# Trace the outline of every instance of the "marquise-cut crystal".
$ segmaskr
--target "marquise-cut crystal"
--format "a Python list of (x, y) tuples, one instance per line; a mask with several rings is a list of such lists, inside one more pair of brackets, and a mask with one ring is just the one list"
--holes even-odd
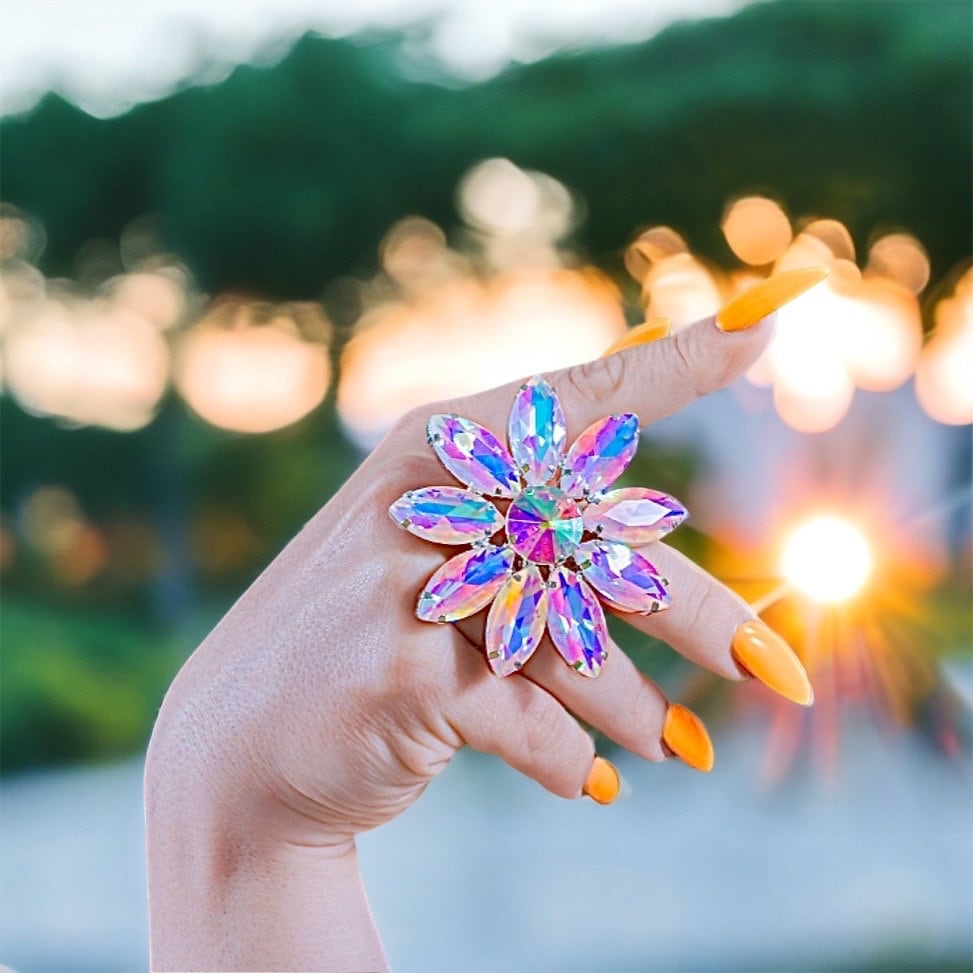
[(565, 453), (566, 425), (563, 409), (557, 396), (549, 384), (540, 378), (534, 378), (520, 388), (515, 398), (509, 419), (508, 436), (511, 453), (518, 469), (529, 486), (548, 483), (557, 472)]
[(610, 487), (624, 471), (635, 454), (638, 445), (639, 425), (637, 417), (633, 413), (608, 416), (594, 423), (579, 436), (568, 452), (560, 485), (565, 492), (575, 496), (598, 493)]
[(654, 566), (640, 554), (621, 543), (610, 541), (596, 540), (582, 543), (577, 550), (575, 558), (585, 578), (611, 606), (623, 611), (645, 613), (655, 612), (670, 606), (671, 600), (663, 580)]
[(579, 575), (562, 565), (551, 572), (550, 582), (551, 588), (548, 601), (548, 631), (558, 652), (570, 666), (586, 676), (596, 676), (607, 658), (609, 637), (605, 615), (596, 595)]
[(480, 496), (456, 487), (427, 487), (407, 492), (390, 507), (389, 513), (393, 520), (408, 531), (426, 540), (442, 544), (461, 544), (489, 538), (503, 526), (503, 516), (494, 504)]
[(515, 554), (510, 548), (490, 545), (460, 553), (443, 564), (433, 575), (419, 596), (416, 613), (420, 620), (432, 622), (452, 622), (472, 615), (484, 608), (494, 597), (512, 570)]
[(548, 590), (538, 568), (527, 564), (523, 569), (508, 577), (497, 594), (488, 615), (485, 632), (485, 642), (488, 661), (493, 671), (502, 677), (520, 669), (532, 655), (543, 637), (546, 623)]
[(546, 487), (529, 487), (510, 504), (507, 516), (507, 534), (510, 542), (518, 554), (531, 561), (544, 564), (553, 564), (570, 557), (581, 540), (583, 532), (582, 512), (578, 503), (557, 489)]
[(461, 482), (481, 493), (509, 498), (520, 488), (520, 481), (511, 456), (506, 448), (492, 432), (471, 420), (456, 415), (436, 414), (431, 417), (427, 427), (428, 441), (447, 470)]
[(585, 510), (583, 516), (585, 529), (606, 540), (618, 541), (633, 547), (644, 545), (664, 537), (683, 522), (687, 516), (687, 511), (678, 501), (665, 493), (645, 488), (634, 487), (616, 490), (594, 497)]

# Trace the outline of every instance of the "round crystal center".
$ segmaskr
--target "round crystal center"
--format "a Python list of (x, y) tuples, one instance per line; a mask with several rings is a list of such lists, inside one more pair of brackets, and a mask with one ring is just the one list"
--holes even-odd
[(527, 560), (543, 564), (555, 564), (571, 556), (581, 540), (584, 529), (581, 510), (577, 503), (560, 490), (548, 487), (529, 487), (512, 502), (507, 513), (507, 535), (515, 551)]

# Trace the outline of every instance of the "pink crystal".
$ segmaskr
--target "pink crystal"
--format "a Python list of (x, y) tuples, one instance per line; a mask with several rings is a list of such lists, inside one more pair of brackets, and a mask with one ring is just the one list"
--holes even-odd
[(501, 676), (509, 675), (522, 667), (532, 655), (543, 637), (547, 618), (547, 588), (538, 568), (527, 564), (523, 569), (509, 576), (496, 595), (488, 615), (485, 632), (485, 642), (488, 661), (494, 672)]
[(663, 580), (654, 566), (640, 554), (623, 544), (611, 541), (596, 540), (582, 543), (577, 550), (575, 558), (585, 578), (611, 606), (623, 611), (643, 613), (647, 614), (669, 607), (671, 600)]
[(560, 485), (563, 490), (571, 495), (594, 494), (606, 489), (614, 483), (626, 468), (635, 454), (638, 445), (639, 425), (637, 417), (633, 413), (608, 416), (591, 425), (578, 438), (568, 452)]
[(551, 573), (548, 606), (548, 630), (552, 640), (559, 653), (570, 666), (586, 676), (596, 676), (607, 657), (609, 637), (605, 615), (596, 595), (578, 574), (560, 565)]
[(427, 487), (407, 492), (389, 508), (391, 519), (413, 534), (431, 542), (443, 544), (461, 544), (489, 538), (503, 526), (503, 516), (490, 500), (456, 487)]
[(520, 481), (509, 452), (493, 433), (471, 420), (455, 415), (435, 414), (430, 419), (427, 427), (428, 441), (447, 470), (461, 482), (478, 492), (494, 496), (511, 497), (520, 487)]
[(594, 497), (585, 510), (583, 515), (585, 529), (606, 540), (618, 541), (632, 547), (642, 546), (667, 535), (687, 518), (687, 511), (676, 499), (662, 492), (644, 488), (633, 487), (616, 490)]
[(447, 561), (434, 573), (419, 596), (416, 613), (420, 620), (432, 622), (452, 622), (472, 615), (484, 608), (494, 597), (512, 570), (515, 554), (510, 548), (487, 545), (458, 554)]
[(564, 413), (557, 395), (548, 383), (536, 377), (519, 388), (509, 417), (508, 438), (512, 455), (518, 469), (529, 486), (547, 484), (558, 471), (565, 452), (566, 428)]
[(583, 534), (582, 512), (578, 503), (557, 489), (546, 487), (529, 487), (510, 504), (507, 516), (507, 533), (510, 543), (521, 556), (536, 563), (551, 564), (564, 560), (573, 553)]

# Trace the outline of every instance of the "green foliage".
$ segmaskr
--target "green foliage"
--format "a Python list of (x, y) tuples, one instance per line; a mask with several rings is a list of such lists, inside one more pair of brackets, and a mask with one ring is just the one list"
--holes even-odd
[(0, 713), (0, 766), (5, 773), (39, 763), (128, 755), (144, 745), (163, 695), (185, 653), (141, 626), (113, 617), (54, 610), (48, 605), (13, 602), (7, 597), (0, 618), (0, 637), (3, 647), (0, 664), (4, 703)]
[(158, 212), (166, 243), (185, 258), (207, 288), (253, 291), (290, 298), (317, 294), (329, 278), (372, 265), (376, 243), (394, 220), (413, 211), (450, 225), (454, 184), (470, 163), (499, 154), (558, 177), (590, 204), (579, 244), (610, 266), (639, 223), (668, 222), (687, 232), (696, 249), (717, 259), (728, 256), (717, 225), (726, 199), (745, 191), (778, 194), (795, 215), (831, 216), (846, 221), (861, 244), (879, 223), (905, 225), (929, 246), (937, 276), (967, 255), (971, 233), (971, 7), (964, 2), (790, 2), (755, 4), (731, 18), (675, 26), (645, 44), (559, 56), (507, 71), (488, 83), (459, 89), (406, 79), (397, 37), (338, 41), (307, 36), (274, 68), (241, 67), (217, 87), (185, 90), (111, 121), (97, 121), (51, 95), (32, 114), (3, 122), (4, 197), (38, 216), (50, 231), (49, 270), (63, 273), (78, 246), (95, 234), (114, 238), (126, 221), (144, 212)]

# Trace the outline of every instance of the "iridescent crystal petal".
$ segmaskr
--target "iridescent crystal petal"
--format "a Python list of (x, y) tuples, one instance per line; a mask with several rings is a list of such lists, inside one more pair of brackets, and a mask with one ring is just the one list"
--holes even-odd
[(512, 455), (518, 469), (528, 485), (542, 485), (548, 483), (557, 472), (565, 453), (566, 424), (562, 406), (552, 387), (541, 378), (535, 377), (522, 386), (515, 397), (509, 420), (508, 437)]
[(402, 527), (423, 539), (442, 544), (462, 544), (489, 538), (503, 526), (504, 517), (490, 501), (476, 494), (454, 487), (426, 487), (406, 492), (389, 509), (390, 517)]
[(644, 557), (624, 544), (612, 541), (596, 540), (582, 543), (577, 550), (575, 558), (585, 578), (611, 606), (623, 611), (643, 613), (647, 614), (669, 607), (671, 600), (663, 580), (654, 566)]
[(416, 613), (420, 620), (432, 622), (452, 622), (472, 615), (484, 608), (494, 597), (511, 571), (515, 554), (510, 548), (488, 545), (458, 554), (443, 564), (433, 575), (419, 596)]
[(586, 676), (596, 676), (607, 657), (609, 637), (605, 615), (596, 595), (577, 573), (561, 566), (551, 572), (548, 605), (548, 630), (552, 640), (559, 653), (570, 666)]
[(584, 512), (583, 517), (585, 529), (606, 540), (618, 541), (633, 547), (647, 544), (667, 535), (686, 519), (687, 511), (676, 499), (662, 492), (644, 488), (633, 487), (616, 490), (593, 497)]
[(594, 494), (606, 489), (614, 483), (626, 468), (635, 454), (638, 445), (639, 425), (637, 417), (633, 413), (608, 416), (593, 424), (580, 435), (568, 452), (560, 485), (561, 489), (571, 495)]
[(447, 470), (461, 482), (478, 492), (494, 496), (511, 497), (520, 487), (520, 481), (509, 452), (493, 433), (471, 420), (455, 415), (436, 414), (430, 418), (427, 428), (428, 441)]
[(580, 504), (557, 489), (549, 487), (529, 487), (513, 501), (508, 510), (506, 525), (509, 542), (521, 556), (535, 563), (554, 564), (571, 556), (582, 537), (584, 528)]
[(488, 614), (485, 632), (485, 642), (488, 661), (494, 672), (501, 676), (509, 675), (522, 667), (534, 652), (543, 637), (546, 623), (548, 590), (538, 568), (527, 564), (523, 569), (508, 577), (496, 596)]

